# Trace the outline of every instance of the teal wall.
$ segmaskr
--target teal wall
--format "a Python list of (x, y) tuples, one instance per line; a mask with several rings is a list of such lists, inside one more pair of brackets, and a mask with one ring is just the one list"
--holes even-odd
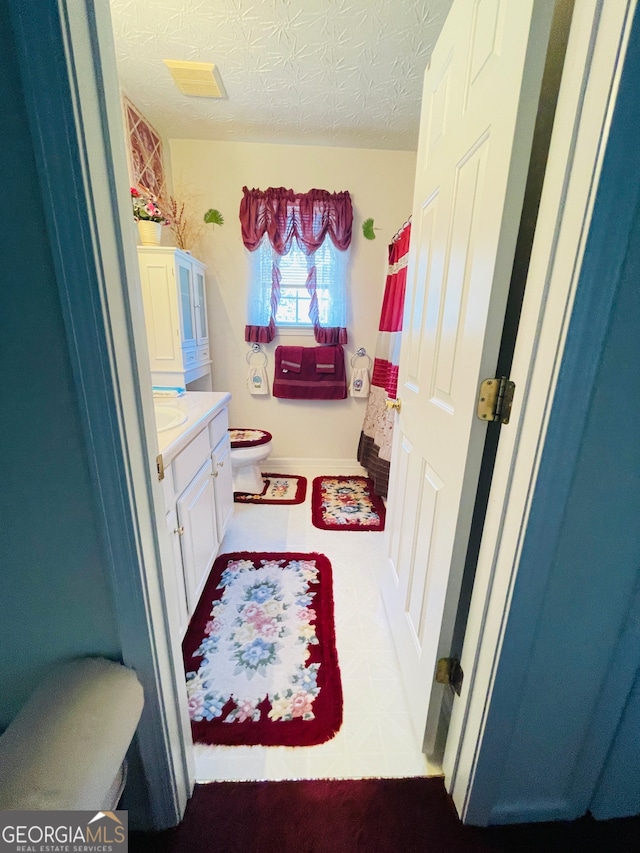
[[(639, 673), (629, 698), (609, 756), (595, 795), (590, 807), (593, 814), (597, 819), (606, 819), (633, 816), (640, 812), (640, 674)], [(636, 642), (640, 643), (640, 624), (636, 624)]]
[[(589, 409), (568, 498), (564, 507), (560, 533), (548, 577), (525, 681), (518, 693), (520, 707), (504, 766), (499, 800), (504, 803), (526, 802), (534, 788), (540, 801), (563, 803), (576, 768), (564, 762), (564, 755), (576, 756), (594, 738), (594, 745), (583, 758), (587, 765), (598, 760), (595, 743), (602, 737), (609, 738), (615, 727), (616, 706), (630, 688), (620, 676), (608, 685), (617, 642), (626, 625), (639, 577), (640, 557), (640, 428), (640, 335), (637, 330), (640, 317), (640, 219), (636, 219), (620, 286), (616, 295), (605, 344), (590, 397)], [(636, 760), (623, 765), (618, 759), (609, 763), (610, 786), (618, 791), (618, 806), (626, 791), (625, 811), (607, 813), (607, 817), (640, 813), (640, 704), (637, 689), (626, 711), (626, 734), (620, 737), (616, 751)], [(516, 584), (514, 606), (521, 606), (516, 597), (529, 595), (532, 580), (522, 577)], [(600, 721), (597, 712), (603, 690), (612, 719)], [(547, 440), (562, 446), (562, 437), (551, 427)], [(623, 658), (614, 664), (619, 676), (627, 664)], [(549, 707), (558, 709), (550, 726)], [(535, 561), (527, 565), (535, 574)], [(640, 635), (636, 628), (636, 643), (640, 645)]]
[(50, 249), (45, 231), (46, 213), (42, 206), (6, 1), (0, 0), (0, 103), (2, 107), (0, 142), (0, 183), (3, 199), (0, 305), (0, 439), (2, 450), (0, 501), (0, 730), (8, 724), (52, 662), (79, 655), (102, 655), (117, 659), (120, 653), (107, 572), (101, 549), (92, 491)]

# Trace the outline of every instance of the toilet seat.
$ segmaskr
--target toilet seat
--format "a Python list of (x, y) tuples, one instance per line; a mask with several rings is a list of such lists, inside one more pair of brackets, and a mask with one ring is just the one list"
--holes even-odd
[(246, 428), (229, 428), (231, 448), (242, 448), (260, 446), (272, 441), (272, 434), (265, 430)]

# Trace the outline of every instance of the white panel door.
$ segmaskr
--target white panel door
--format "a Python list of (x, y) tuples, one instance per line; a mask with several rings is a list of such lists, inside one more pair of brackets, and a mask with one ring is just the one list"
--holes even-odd
[(486, 427), (475, 415), (477, 391), (481, 379), (494, 375), (514, 253), (553, 4), (536, 0), (455, 0), (425, 75), (398, 392), (402, 407), (396, 423), (389, 504), (388, 542), (389, 552), (385, 597), (416, 733), (427, 753), (431, 752), (443, 688), (432, 683), (437, 659), (449, 653), (468, 539)]

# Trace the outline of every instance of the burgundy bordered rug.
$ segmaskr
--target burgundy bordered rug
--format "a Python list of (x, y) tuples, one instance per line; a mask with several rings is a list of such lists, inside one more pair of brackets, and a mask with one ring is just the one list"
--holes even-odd
[(305, 477), (294, 475), (287, 475), (271, 473), (263, 473), (262, 475), (265, 479), (265, 487), (260, 495), (243, 492), (234, 492), (234, 501), (240, 503), (275, 504), (291, 505), (303, 503), (306, 497), (307, 481)]
[(315, 478), (312, 485), (312, 522), (314, 526), (326, 530), (359, 530), (380, 531), (384, 530), (386, 510), (382, 498), (374, 494), (372, 479), (360, 476), (324, 476)]
[(326, 742), (338, 731), (342, 721), (342, 691), (335, 641), (331, 565), (326, 556), (315, 553), (280, 553), (234, 552), (217, 557), (182, 644), (194, 742), (207, 744), (307, 746)]

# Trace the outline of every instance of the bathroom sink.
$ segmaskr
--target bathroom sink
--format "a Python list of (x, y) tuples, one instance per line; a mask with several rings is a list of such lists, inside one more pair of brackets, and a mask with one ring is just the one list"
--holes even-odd
[(154, 407), (157, 431), (162, 432), (176, 427), (184, 423), (187, 419), (187, 415), (180, 409), (174, 406), (166, 405), (156, 405)]

